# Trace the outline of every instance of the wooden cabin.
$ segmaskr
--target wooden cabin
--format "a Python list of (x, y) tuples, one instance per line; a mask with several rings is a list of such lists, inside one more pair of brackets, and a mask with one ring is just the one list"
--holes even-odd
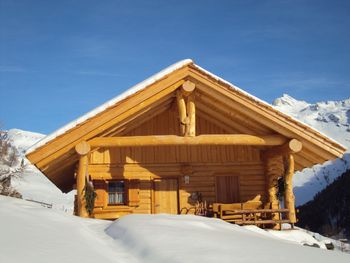
[[(209, 207), (218, 204), (243, 204), (254, 200), (262, 203), (265, 209), (278, 208), (277, 189), (277, 178), (284, 178), (285, 183), (284, 204), (289, 222), (296, 223), (292, 180), (294, 172), (342, 156), (345, 148), (312, 128), (298, 121), (200, 67), (190, 60), (183, 60), (169, 67), (46, 137), (28, 150), (26, 154), (27, 158), (60, 189), (65, 192), (77, 189), (76, 214), (83, 217), (91, 217), (103, 219), (115, 219), (130, 213), (151, 214), (163, 213), (176, 214), (194, 213), (196, 204), (203, 202)], [(87, 185), (92, 186), (97, 195), (89, 215), (84, 194)]]

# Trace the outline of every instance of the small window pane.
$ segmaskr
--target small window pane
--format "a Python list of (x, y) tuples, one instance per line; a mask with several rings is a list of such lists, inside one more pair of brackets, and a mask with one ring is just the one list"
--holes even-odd
[(108, 187), (108, 203), (111, 204), (124, 204), (125, 202), (125, 185), (124, 181), (116, 181), (114, 182), (109, 182)]

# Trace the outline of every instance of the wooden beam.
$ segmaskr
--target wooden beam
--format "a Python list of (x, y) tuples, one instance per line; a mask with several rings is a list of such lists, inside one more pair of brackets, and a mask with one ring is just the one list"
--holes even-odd
[(176, 94), (178, 108), (179, 112), (180, 128), (180, 132), (182, 136), (184, 136), (186, 132), (186, 128), (188, 120), (187, 119), (186, 104), (183, 96), (182, 95), (181, 91), (178, 90)]
[(294, 173), (295, 168), (294, 167), (294, 158), (293, 154), (288, 154), (285, 159), (286, 160), (286, 164), (285, 171), (286, 169), (285, 176), (285, 189), (284, 200), (285, 206), (289, 211), (287, 215), (288, 219), (290, 220), (292, 224), (296, 223), (295, 202), (295, 197), (293, 191), (293, 183), (292, 181)]
[(299, 140), (295, 139), (291, 139), (289, 142), (280, 146), (274, 147), (270, 149), (267, 151), (265, 156), (268, 158), (276, 156), (284, 156), (293, 153), (293, 154), (296, 153), (300, 152), (302, 149), (302, 144)]
[(97, 137), (89, 141), (90, 147), (117, 147), (150, 146), (170, 146), (175, 145), (179, 146), (184, 145), (241, 145), (264, 146), (272, 146), (281, 145), (286, 142), (286, 138), (278, 135), (261, 136), (257, 136), (242, 134), (234, 134), (230, 135), (224, 134), (213, 134), (209, 135), (201, 135), (193, 137), (185, 137), (173, 135), (162, 135), (140, 136), (116, 137)]
[(86, 182), (86, 178), (88, 173), (88, 154), (90, 151), (90, 146), (87, 142), (83, 141), (81, 142), (75, 146), (76, 151), (80, 156), (78, 170), (76, 178), (77, 196), (77, 198), (78, 216), (83, 217), (89, 217), (89, 215), (86, 209), (86, 203), (84, 195), (84, 191)]
[(188, 80), (182, 85), (182, 87), (181, 91), (184, 96), (189, 96), (195, 89), (195, 83), (192, 82)]
[(90, 145), (85, 141), (81, 141), (83, 142), (78, 143), (75, 147), (76, 152), (80, 155), (87, 155), (90, 151)]
[(188, 97), (187, 106), (187, 110), (188, 120), (189, 122), (187, 127), (186, 134), (188, 136), (196, 136), (196, 111), (195, 102), (195, 98), (194, 94), (192, 94)]

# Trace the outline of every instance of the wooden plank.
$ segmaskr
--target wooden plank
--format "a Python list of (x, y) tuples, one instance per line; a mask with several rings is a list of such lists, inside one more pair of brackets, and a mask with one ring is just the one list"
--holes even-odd
[(228, 135), (212, 134), (207, 135), (201, 135), (193, 137), (184, 137), (173, 135), (145, 136), (114, 137), (96, 137), (89, 141), (90, 147), (117, 147), (140, 146), (160, 146), (183, 145), (244, 145), (267, 146), (280, 145), (287, 141), (285, 137), (277, 135), (257, 136), (242, 134), (232, 134)]

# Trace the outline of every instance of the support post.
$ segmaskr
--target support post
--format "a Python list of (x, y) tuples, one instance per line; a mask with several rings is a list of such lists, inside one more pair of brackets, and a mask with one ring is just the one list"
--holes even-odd
[(285, 156), (289, 154), (294, 154), (300, 152), (302, 149), (302, 144), (299, 140), (295, 139), (291, 139), (286, 143), (282, 145), (276, 146), (268, 150), (265, 154), (266, 158), (270, 158), (278, 156)]
[[(271, 206), (269, 207), (272, 209), (276, 209), (280, 208), (279, 205), (279, 201), (277, 197), (277, 181), (279, 177), (283, 175), (283, 167), (282, 158), (280, 157), (268, 157), (270, 158), (266, 158), (266, 170), (267, 190), (267, 194), (268, 202), (269, 202)], [(279, 220), (279, 214), (277, 213), (272, 213), (272, 220)], [(275, 229), (280, 229), (280, 225), (277, 224), (272, 227)]]
[(76, 178), (77, 198), (77, 200), (78, 216), (83, 217), (89, 217), (89, 215), (86, 209), (86, 203), (84, 195), (84, 191), (85, 187), (86, 179), (88, 172), (88, 155), (90, 151), (90, 146), (87, 142), (83, 141), (76, 145), (75, 148), (76, 152), (80, 155), (79, 162), (78, 170)]
[(186, 128), (188, 120), (187, 119), (186, 106), (185, 101), (180, 91), (177, 91), (176, 95), (177, 97), (177, 103), (179, 112), (180, 128), (180, 132), (181, 136), (184, 136), (186, 132)]
[(189, 95), (187, 103), (187, 110), (189, 125), (188, 123), (186, 134), (188, 136), (196, 136), (196, 116), (195, 99), (194, 94), (190, 94), (192, 95)]
[(295, 197), (293, 191), (293, 183), (292, 181), (294, 173), (294, 158), (293, 154), (289, 154), (285, 157), (286, 163), (285, 161), (286, 165), (285, 170), (286, 170), (285, 175), (285, 194), (284, 198), (285, 206), (289, 211), (287, 215), (292, 224), (296, 223), (295, 202)]
[(177, 91), (176, 95), (178, 108), (179, 112), (180, 126), (180, 135), (183, 136), (195, 136), (195, 108), (194, 95), (193, 91), (195, 90), (195, 84), (188, 80), (187, 81), (183, 83), (182, 88)]

